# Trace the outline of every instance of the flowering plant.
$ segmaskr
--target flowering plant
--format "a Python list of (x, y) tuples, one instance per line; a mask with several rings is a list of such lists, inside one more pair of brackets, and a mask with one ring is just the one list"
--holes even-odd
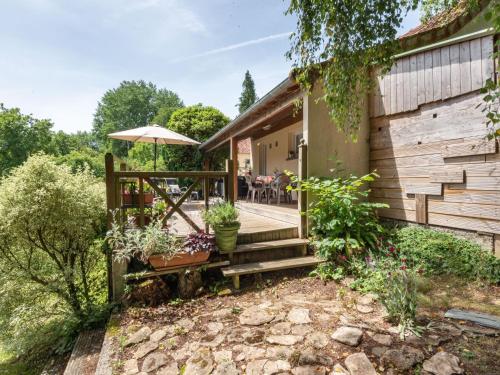
[(213, 235), (205, 233), (204, 231), (198, 232), (190, 233), (187, 237), (184, 244), (185, 252), (192, 254), (199, 252), (211, 252), (215, 250), (215, 238)]

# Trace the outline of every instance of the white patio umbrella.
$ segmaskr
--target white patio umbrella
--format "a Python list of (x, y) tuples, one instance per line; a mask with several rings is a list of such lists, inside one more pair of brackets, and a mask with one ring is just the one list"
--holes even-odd
[(199, 142), (161, 126), (156, 124), (146, 126), (108, 134), (108, 137), (115, 139), (137, 142), (154, 143), (154, 169), (156, 172), (157, 148), (157, 144), (184, 145), (197, 145)]

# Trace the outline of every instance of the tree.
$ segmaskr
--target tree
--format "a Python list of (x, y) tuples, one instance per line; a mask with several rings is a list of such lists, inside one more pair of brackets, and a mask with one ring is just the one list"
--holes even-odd
[(0, 185), (0, 214), (3, 219), (0, 223), (0, 266), (3, 272), (21, 275), (28, 280), (45, 288), (48, 293), (54, 293), (70, 306), (77, 317), (82, 318), (92, 310), (93, 304), (88, 276), (96, 260), (89, 250), (97, 235), (103, 234), (105, 219), (105, 197), (103, 183), (86, 171), (81, 171), (73, 174), (67, 166), (56, 164), (54, 157), (40, 154), (31, 157), (21, 166), (15, 169)]
[(119, 157), (123, 157), (127, 155), (127, 142), (121, 141), (111, 140), (107, 137), (108, 133), (149, 125), (162, 108), (164, 107), (162, 120), (169, 119), (164, 114), (174, 108), (178, 108), (183, 107), (183, 103), (175, 92), (164, 89), (158, 89), (154, 84), (141, 81), (123, 81), (118, 88), (109, 90), (104, 95), (98, 104), (96, 112), (94, 116), (93, 131), (99, 143), (100, 147), (109, 148)]
[[(218, 110), (212, 107), (205, 107), (200, 104), (179, 109), (173, 113), (168, 123), (167, 128), (201, 142), (205, 141), (223, 127), (230, 121), (228, 117)], [(202, 166), (202, 155), (197, 146), (163, 145), (163, 153), (167, 170), (199, 170)]]
[[(375, 66), (380, 67), (384, 73), (393, 65), (393, 57), (399, 50), (400, 46), (396, 39), (397, 33), (407, 12), (421, 4), (432, 4), (428, 10), (429, 15), (453, 5), (455, 1), (437, 0), (396, 0), (392, 1), (382, 0), (311, 0), (307, 1), (291, 0), (287, 13), (297, 15), (297, 28), (292, 37), (292, 45), (286, 56), (293, 61), (295, 77), (303, 89), (309, 92), (318, 78), (324, 89), (323, 99), (328, 106), (331, 119), (339, 130), (343, 131), (355, 139), (359, 127), (362, 107), (365, 103), (361, 100), (373, 85), (369, 69)], [(478, 0), (464, 0), (469, 6)]]
[(242, 84), (242, 92), (237, 105), (240, 114), (247, 110), (250, 106), (256, 102), (257, 98), (255, 90), (255, 85), (251, 75), (247, 69), (244, 80)]
[(21, 164), (27, 159), (29, 155), (39, 151), (53, 152), (52, 137), (52, 123), (48, 120), (39, 120), (29, 115), (23, 115), (18, 108), (7, 109), (0, 102), (0, 175), (6, 175), (13, 168)]

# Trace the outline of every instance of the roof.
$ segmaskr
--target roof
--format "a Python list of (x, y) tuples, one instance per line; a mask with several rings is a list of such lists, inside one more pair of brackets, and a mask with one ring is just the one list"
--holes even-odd
[(421, 46), (439, 41), (449, 37), (456, 33), (488, 6), (491, 0), (478, 0), (477, 6), (470, 8), (470, 0), (461, 0), (455, 7), (441, 12), (437, 14), (426, 22), (410, 30), (401, 36), (399, 38), (403, 50), (407, 50), (417, 48)]

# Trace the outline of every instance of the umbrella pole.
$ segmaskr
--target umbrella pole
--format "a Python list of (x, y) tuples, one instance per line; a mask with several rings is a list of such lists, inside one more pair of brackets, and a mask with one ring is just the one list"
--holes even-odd
[(154, 141), (155, 139), (154, 148), (154, 171), (156, 171), (156, 167), (157, 155), (157, 140), (155, 137)]

